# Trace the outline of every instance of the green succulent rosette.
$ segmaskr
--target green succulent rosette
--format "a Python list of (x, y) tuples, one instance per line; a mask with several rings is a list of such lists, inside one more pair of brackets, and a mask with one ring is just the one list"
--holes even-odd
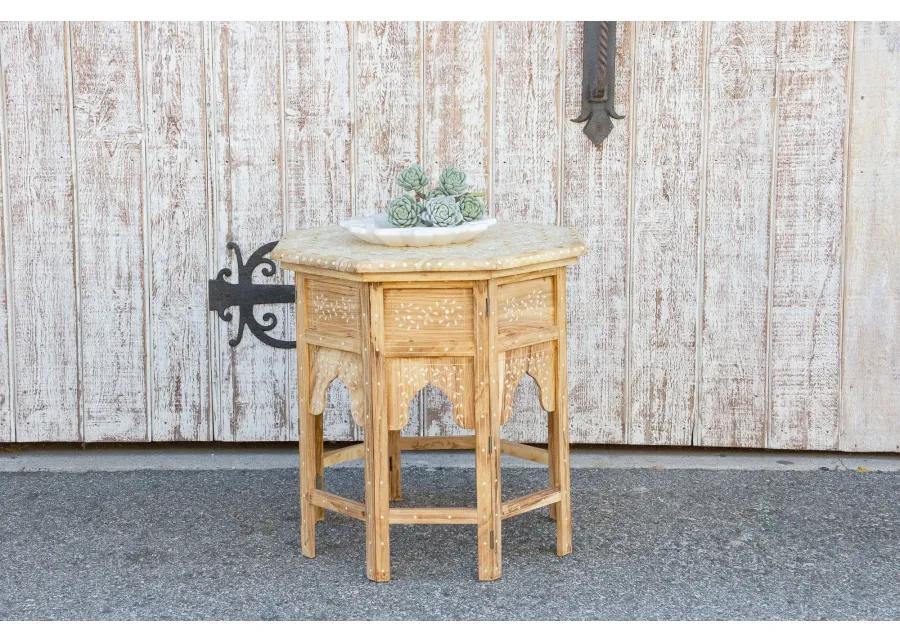
[(426, 202), (426, 216), (431, 225), (442, 227), (449, 227), (459, 225), (463, 222), (463, 218), (460, 209), (459, 205), (452, 196), (438, 196), (431, 199)]
[(449, 167), (441, 172), (438, 183), (440, 188), (445, 194), (455, 196), (463, 194), (467, 191), (467, 179), (466, 174), (457, 168)]
[(412, 191), (417, 193), (422, 194), (428, 183), (428, 178), (423, 168), (417, 164), (412, 164), (401, 172), (397, 179), (398, 185), (404, 189)]
[(402, 195), (391, 200), (388, 206), (388, 216), (391, 224), (397, 227), (414, 227), (419, 221), (419, 207), (414, 198), (407, 195)]
[(481, 198), (470, 194), (464, 194), (458, 201), (459, 208), (464, 221), (468, 222), (478, 220), (483, 216), (484, 210), (484, 203)]

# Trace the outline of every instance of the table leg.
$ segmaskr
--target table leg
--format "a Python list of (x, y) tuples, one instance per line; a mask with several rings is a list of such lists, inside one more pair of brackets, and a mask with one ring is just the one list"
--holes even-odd
[(475, 388), (475, 432), (478, 575), (479, 580), (486, 581), (500, 579), (502, 570), (501, 539), (500, 454), (500, 399), (498, 357), (495, 353), (495, 326), (490, 318), (489, 293), (496, 293), (496, 288), (485, 282), (476, 282), (474, 289), (475, 309), (477, 313), (476, 325)]
[(476, 427), (476, 469), (478, 533), (478, 580), (495, 580), (501, 577), (501, 532), (499, 444), (498, 431), (493, 430), (488, 421), (484, 425)]
[[(316, 469), (315, 488), (320, 489), (324, 489), (324, 413), (315, 416), (316, 464)], [(325, 517), (325, 510), (321, 507), (316, 507), (316, 521), (319, 522), (323, 521)]]
[(299, 432), (299, 464), (301, 525), (300, 530), (301, 551), (304, 557), (315, 558), (315, 531), (318, 513), (317, 509), (310, 501), (310, 494), (316, 485), (317, 462), (316, 443), (316, 417), (310, 413), (309, 386), (309, 349), (305, 343), (298, 342), (297, 354), (298, 364)]
[(555, 304), (559, 337), (556, 350), (555, 395), (555, 410), (550, 413), (548, 444), (551, 478), (552, 485), (560, 489), (561, 498), (556, 507), (555, 513), (557, 536), (557, 555), (562, 556), (572, 552), (572, 541), (571, 503), (568, 422), (566, 316), (566, 275), (565, 268), (560, 268), (557, 273), (555, 281)]
[(368, 425), (364, 427), (366, 522), (366, 561), (368, 578), (374, 581), (390, 581), (390, 544), (389, 521), (390, 478), (389, 461), (389, 434), (387, 417), (386, 384), (383, 351), (383, 288), (379, 283), (361, 287), (361, 316), (363, 369), (367, 393), (366, 418)]
[[(549, 458), (548, 463), (548, 475), (550, 487), (557, 488), (559, 484), (557, 473), (557, 463), (553, 458)], [(553, 424), (554, 424), (553, 412), (547, 412), (547, 436), (548, 452), (552, 447)], [(548, 506), (550, 519), (557, 521), (558, 506), (558, 502)]]
[(549, 439), (549, 452), (551, 467), (551, 485), (560, 489), (561, 495), (560, 501), (551, 507), (556, 510), (551, 512), (551, 516), (556, 520), (557, 538), (557, 555), (562, 556), (572, 552), (571, 500), (568, 431), (565, 411), (556, 410), (550, 414), (551, 429)]
[(394, 501), (402, 499), (401, 464), (400, 431), (391, 430), (389, 434), (388, 442), (389, 450), (390, 493), (390, 500)]

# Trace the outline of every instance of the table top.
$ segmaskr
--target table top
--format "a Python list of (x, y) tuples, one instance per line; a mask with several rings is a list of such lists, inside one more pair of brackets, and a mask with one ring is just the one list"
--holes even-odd
[(394, 247), (375, 245), (357, 239), (338, 225), (297, 230), (287, 233), (272, 252), (272, 258), (286, 264), (352, 273), (395, 273), (433, 271), (461, 272), (466, 271), (492, 271), (520, 268), (536, 264), (572, 259), (585, 253), (586, 246), (576, 232), (568, 228), (543, 224), (500, 222), (475, 239), (466, 243), (426, 247)]

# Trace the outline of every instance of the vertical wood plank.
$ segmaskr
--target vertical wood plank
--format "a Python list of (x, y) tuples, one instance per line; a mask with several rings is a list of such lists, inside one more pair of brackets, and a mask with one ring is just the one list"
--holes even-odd
[[(580, 124), (563, 122), (563, 180), (560, 224), (578, 229), (587, 244), (588, 252), (570, 270), (569, 289), (569, 384), (571, 404), (571, 438), (574, 443), (622, 443), (625, 438), (625, 346), (628, 327), (626, 281), (630, 121), (616, 121), (613, 131), (599, 148), (582, 133)], [(575, 118), (580, 111), (581, 99), (583, 32), (582, 23), (566, 23), (565, 88), (565, 119)], [(627, 114), (631, 103), (631, 72), (634, 22), (618, 22), (617, 27), (616, 77), (616, 105), (618, 113)]]
[(206, 283), (194, 277), (207, 272), (208, 220), (205, 91), (202, 27), (200, 23), (143, 22), (143, 33), (147, 134), (147, 189), (146, 202), (150, 241), (150, 283), (151, 371), (153, 439), (163, 441), (212, 439), (209, 433), (209, 344)]
[(495, 215), (502, 220), (555, 223), (557, 219), (557, 197), (560, 172), (559, 153), (561, 120), (560, 97), (560, 48), (558, 24), (549, 22), (503, 22), (496, 24), (494, 42), (495, 85), (494, 156), (493, 202)]
[(697, 285), (698, 219), (700, 207), (703, 100), (703, 27), (701, 23), (661, 22), (637, 24), (635, 59), (635, 124), (631, 266), (631, 419), (629, 443), (690, 445), (694, 415)]
[[(502, 220), (554, 223), (558, 222), (562, 104), (560, 99), (562, 46), (560, 24), (553, 22), (504, 22), (495, 24), (493, 48), (494, 56), (493, 183), (493, 215)], [(518, 441), (546, 441), (546, 417), (539, 404), (537, 388), (531, 376), (525, 376), (515, 395), (511, 419), (504, 428), (504, 435)]]
[(6, 118), (5, 79), (6, 73), (4, 53), (7, 49), (4, 44), (9, 23), (0, 24), (0, 269), (2, 273), (0, 277), (0, 443), (15, 441), (15, 429), (11, 404), (12, 394), (10, 390), (10, 384), (13, 379), (12, 337), (9, 331), (9, 326), (7, 283), (11, 282), (7, 246), (9, 239), (9, 211), (6, 184), (7, 179), (6, 161), (7, 147), (5, 127)]
[(489, 169), (490, 75), (491, 69), (489, 24), (482, 22), (431, 22), (424, 25), (424, 84), (423, 163), (432, 179), (436, 179), (442, 169), (452, 165), (466, 172), (475, 190), (481, 191), (489, 188), (488, 173)]
[(838, 445), (839, 345), (842, 219), (844, 212), (844, 159), (845, 131), (848, 115), (847, 78), (850, 33), (847, 23), (802, 22), (778, 24), (777, 109), (774, 182), (773, 261), (770, 360), (771, 417), (767, 445), (772, 448), (833, 449)]
[[(284, 115), (285, 157), (284, 178), (286, 186), (285, 228), (292, 229), (330, 224), (352, 215), (351, 79), (352, 25), (344, 22), (298, 22), (283, 24), (283, 38), (285, 111)], [(356, 431), (352, 421), (346, 388), (333, 384), (329, 389), (324, 421), (326, 440), (349, 440), (355, 437)], [(295, 387), (290, 387), (288, 406), (290, 437), (297, 426), (297, 401)], [(294, 381), (294, 363), (290, 362), (288, 381)], [(292, 278), (292, 273), (286, 273), (286, 278)]]
[(900, 129), (898, 125), (900, 114), (900, 24), (893, 22), (860, 22), (855, 24), (852, 113), (849, 147), (849, 211), (847, 215), (843, 358), (843, 403), (839, 449), (851, 451), (900, 451), (900, 259)]
[[(214, 60), (216, 113), (215, 136), (217, 163), (217, 248), (223, 264), (235, 269), (234, 255), (224, 249), (227, 241), (236, 241), (244, 251), (245, 258), (261, 244), (280, 238), (283, 233), (281, 95), (282, 90), (278, 23), (223, 23), (215, 26)], [(286, 382), (289, 371), (288, 360), (293, 358), (289, 351), (275, 350), (248, 335), (237, 347), (228, 346), (228, 339), (236, 335), (236, 324), (219, 324), (223, 418), (216, 428), (216, 438), (223, 440), (282, 440), (293, 434), (294, 429), (288, 426)], [(279, 333), (294, 332), (284, 328), (290, 324), (287, 306), (256, 306), (257, 319), (272, 311), (279, 319)], [(283, 282), (281, 271), (268, 281), (257, 273), (256, 282)]]
[(698, 396), (699, 414), (695, 444), (710, 446), (764, 447), (767, 422), (766, 381), (769, 225), (774, 117), (775, 46), (776, 24), (771, 22), (724, 22), (712, 24), (708, 70), (708, 109), (705, 231), (703, 277), (701, 381)]
[(360, 214), (386, 210), (387, 201), (401, 192), (395, 182), (397, 174), (408, 164), (419, 161), (421, 129), (420, 108), (421, 92), (419, 26), (416, 22), (362, 22), (357, 24), (355, 40), (356, 59), (355, 118), (355, 211)]
[[(489, 190), (490, 151), (490, 74), (492, 66), (490, 55), (490, 26), (483, 22), (431, 22), (424, 25), (424, 84), (423, 163), (432, 179), (436, 179), (442, 169), (453, 165), (466, 172), (475, 191)], [(456, 435), (468, 433), (455, 425), (452, 408), (445, 395), (428, 386), (422, 395), (424, 418), (423, 432), (427, 435)], [(485, 195), (486, 204), (490, 197)]]
[[(12, 390), (16, 391), (16, 436), (18, 441), (75, 441), (79, 439), (77, 309), (75, 297), (74, 215), (67, 75), (63, 23), (6, 23), (0, 24), (0, 58), (2, 62), (3, 130), (3, 181), (7, 240), (10, 290), (0, 304), (0, 334), (7, 337), (6, 301), (16, 333), (12, 340)], [(5, 415), (13, 405), (7, 406), (7, 356), (5, 351), (0, 378), (0, 419), (0, 436), (13, 425)]]
[(74, 107), (77, 161), (79, 217), (79, 280), (81, 296), (82, 361), (85, 441), (145, 440), (148, 436), (145, 328), (147, 317), (145, 308), (144, 201), (139, 26), (135, 23), (75, 23), (71, 27)]

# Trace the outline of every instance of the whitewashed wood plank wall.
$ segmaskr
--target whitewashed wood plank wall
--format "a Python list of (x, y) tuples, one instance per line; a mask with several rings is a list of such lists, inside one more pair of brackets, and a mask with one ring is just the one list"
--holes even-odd
[[(617, 106), (626, 116), (599, 150), (570, 121), (579, 107), (582, 33), (579, 23), (146, 23), (1, 23), (0, 43), (0, 442), (68, 441), (291, 440), (297, 435), (294, 354), (266, 347), (248, 335), (236, 349), (227, 344), (237, 329), (207, 313), (206, 280), (235, 261), (224, 245), (236, 240), (246, 252), (292, 228), (326, 223), (383, 206), (398, 168), (417, 159), (433, 172), (450, 163), (464, 168), (485, 191), (493, 214), (505, 220), (556, 222), (579, 229), (591, 248), (571, 277), (569, 355), (573, 442), (900, 452), (900, 27), (895, 23), (618, 23)], [(428, 386), (414, 401), (407, 433), (455, 433), (444, 394)], [(533, 383), (524, 382), (517, 395), (508, 435), (541, 442), (545, 434)], [(325, 419), (329, 439), (358, 439), (342, 384), (335, 383)], [(284, 338), (293, 335), (292, 309), (278, 307)]]

